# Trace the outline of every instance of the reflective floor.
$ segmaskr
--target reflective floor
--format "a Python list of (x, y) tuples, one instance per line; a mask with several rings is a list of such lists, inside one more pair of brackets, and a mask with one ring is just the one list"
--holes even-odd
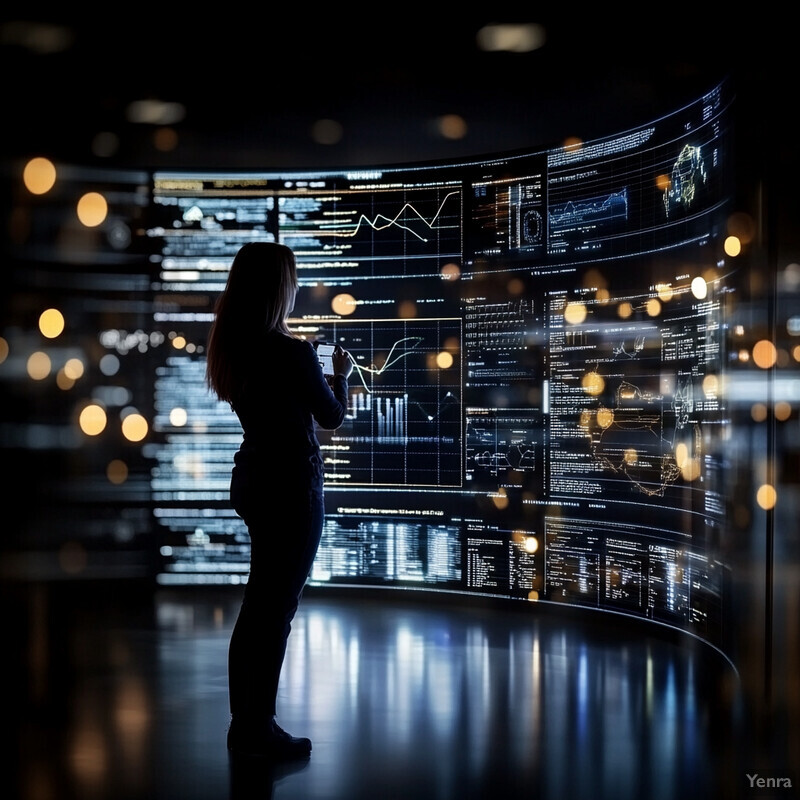
[(228, 640), (240, 599), (236, 590), (137, 592), (118, 588), (48, 586), (16, 591), (4, 605), (15, 650), (8, 701), (19, 737), (12, 771), (18, 775), (14, 796), (28, 800), (264, 798), (347, 800), (491, 798), (497, 800), (564, 798), (718, 798), (759, 796), (746, 789), (746, 769), (790, 766), (765, 763), (739, 709), (740, 676), (731, 664), (708, 646), (682, 635), (664, 634), (656, 626), (553, 607), (486, 607), (376, 593), (361, 596), (308, 592), (294, 625), (279, 700), (279, 721), (288, 731), (314, 739), (312, 759), (293, 768), (271, 769), (259, 759), (231, 760), (224, 744), (228, 718), (226, 664)]

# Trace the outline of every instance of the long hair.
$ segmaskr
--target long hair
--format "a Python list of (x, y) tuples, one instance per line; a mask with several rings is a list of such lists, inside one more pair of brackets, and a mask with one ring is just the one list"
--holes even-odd
[(265, 242), (251, 242), (242, 246), (233, 259), (225, 288), (216, 301), (215, 316), (210, 329), (207, 346), (206, 380), (211, 390), (223, 401), (232, 402), (242, 382), (244, 373), (243, 366), (252, 355), (249, 346), (264, 330), (274, 330), (291, 336), (286, 320), (291, 311), (298, 286), (295, 256), (290, 248), (282, 244)]

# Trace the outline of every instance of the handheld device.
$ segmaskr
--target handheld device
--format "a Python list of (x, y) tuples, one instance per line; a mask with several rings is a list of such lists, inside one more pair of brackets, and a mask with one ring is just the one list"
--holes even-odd
[(319, 362), (321, 366), (324, 377), (331, 377), (334, 375), (333, 354), (335, 349), (334, 345), (322, 343), (317, 343), (315, 345)]

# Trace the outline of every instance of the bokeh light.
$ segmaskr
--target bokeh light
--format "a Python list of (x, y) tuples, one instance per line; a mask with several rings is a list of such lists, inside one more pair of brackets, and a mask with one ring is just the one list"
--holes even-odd
[(794, 262), (787, 264), (787, 265), (781, 274), (783, 284), (786, 289), (793, 292), (796, 291), (800, 288), (800, 264)]
[(587, 315), (587, 309), (584, 303), (578, 301), (567, 303), (564, 312), (564, 317), (565, 321), (571, 324), (579, 324), (583, 322)]
[(523, 294), (525, 287), (524, 283), (519, 277), (513, 277), (507, 282), (506, 287), (508, 294), (512, 296), (517, 296)]
[(82, 432), (87, 435), (91, 436), (95, 436), (101, 433), (105, 430), (107, 423), (107, 415), (105, 409), (98, 404), (93, 403), (84, 407), (79, 416), (79, 425)]
[(753, 362), (759, 367), (763, 369), (768, 369), (775, 365), (777, 358), (777, 350), (774, 344), (770, 341), (766, 339), (762, 339), (755, 344), (752, 351)]
[(157, 128), (153, 133), (153, 144), (155, 149), (160, 152), (172, 152), (178, 147), (179, 141), (179, 137), (177, 132), (174, 128), (165, 126)]
[(734, 257), (740, 255), (742, 248), (739, 238), (735, 236), (729, 236), (725, 239), (723, 247), (727, 256)]
[(188, 415), (186, 409), (181, 407), (175, 407), (170, 411), (169, 418), (170, 424), (176, 427), (181, 427), (185, 426), (188, 420)]
[(110, 483), (117, 485), (121, 485), (127, 480), (129, 471), (126, 463), (120, 459), (113, 459), (108, 463), (106, 470), (106, 476)]
[(451, 353), (447, 351), (440, 351), (436, 356), (436, 361), (437, 367), (441, 369), (445, 369), (449, 368), (453, 365), (454, 361), (453, 357)]
[(458, 140), (462, 139), (467, 135), (468, 127), (464, 118), (457, 114), (445, 114), (437, 119), (436, 126), (439, 133), (443, 138), (450, 140)]
[(121, 427), (123, 435), (128, 441), (135, 442), (142, 441), (147, 435), (149, 426), (144, 417), (140, 413), (127, 413), (122, 420), (122, 425)]
[(28, 376), (37, 381), (45, 379), (51, 374), (52, 364), (50, 357), (45, 353), (41, 351), (36, 351), (29, 356), (26, 367)]
[(531, 554), (536, 553), (539, 548), (539, 544), (538, 539), (534, 536), (530, 535), (524, 537), (524, 547), (525, 551)]
[(23, 182), (28, 191), (39, 196), (50, 191), (55, 184), (57, 176), (55, 165), (49, 159), (42, 157), (37, 157), (28, 161), (23, 171)]
[(773, 509), (777, 502), (777, 492), (773, 485), (767, 484), (763, 484), (757, 489), (756, 498), (758, 504), (762, 509), (767, 510)]
[(689, 482), (699, 479), (701, 472), (701, 467), (700, 460), (696, 457), (686, 457), (680, 466), (682, 478), (686, 481)]
[(99, 362), (99, 368), (103, 375), (108, 376), (114, 376), (119, 370), (121, 365), (118, 357), (113, 354), (104, 354)]
[(72, 357), (66, 361), (63, 368), (65, 375), (74, 380), (77, 380), (82, 377), (85, 371), (85, 366), (82, 360), (76, 357)]
[(46, 338), (55, 338), (63, 332), (65, 325), (65, 321), (61, 312), (54, 308), (49, 308), (42, 312), (39, 318), (39, 330)]
[(400, 319), (414, 319), (417, 315), (417, 309), (416, 302), (411, 300), (403, 300), (398, 304), (397, 315)]
[(605, 429), (611, 426), (614, 421), (614, 413), (612, 409), (602, 407), (597, 410), (596, 417), (596, 421), (599, 427)]
[(336, 314), (343, 316), (347, 316), (353, 314), (356, 308), (356, 299), (350, 294), (344, 293), (340, 293), (333, 298), (331, 302), (332, 311)]
[(76, 382), (76, 380), (67, 373), (63, 367), (56, 373), (56, 384), (59, 389), (66, 391), (72, 389)]
[(595, 396), (601, 394), (605, 386), (605, 381), (597, 372), (592, 371), (584, 375), (581, 382), (584, 390), (587, 394)]
[(775, 404), (774, 413), (777, 420), (784, 422), (791, 418), (792, 409), (791, 404), (786, 401), (780, 401)]
[(719, 391), (719, 381), (716, 375), (709, 374), (704, 377), (702, 383), (702, 389), (705, 396), (711, 398), (717, 396)]
[(546, 39), (546, 32), (543, 25), (536, 23), (491, 23), (481, 27), (476, 34), (476, 43), (481, 50), (488, 52), (510, 52), (519, 53), (530, 52), (544, 46)]
[(505, 487), (500, 487), (496, 493), (492, 494), (491, 498), (493, 503), (498, 510), (502, 510), (508, 507), (509, 501)]
[(165, 101), (154, 98), (131, 101), (125, 108), (125, 115), (127, 120), (132, 123), (159, 126), (170, 126), (183, 121), (186, 115), (186, 108), (181, 102)]
[(455, 262), (448, 262), (442, 266), (440, 274), (444, 280), (455, 280), (459, 278), (461, 274), (460, 267)]
[(662, 305), (660, 301), (656, 298), (650, 298), (646, 304), (646, 310), (649, 316), (654, 317), (659, 316), (662, 309)]
[(672, 299), (674, 292), (672, 286), (668, 283), (657, 283), (656, 286), (656, 291), (660, 300), (664, 302), (667, 302)]
[(706, 280), (701, 277), (695, 277), (691, 283), (691, 290), (693, 295), (698, 299), (705, 299), (708, 291)]
[(87, 227), (97, 227), (105, 221), (108, 211), (108, 207), (106, 199), (99, 192), (88, 192), (79, 199), (77, 206), (77, 214), (81, 223)]

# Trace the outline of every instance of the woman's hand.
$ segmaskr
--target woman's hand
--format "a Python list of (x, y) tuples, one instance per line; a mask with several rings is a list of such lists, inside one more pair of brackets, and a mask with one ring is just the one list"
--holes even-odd
[(337, 345), (334, 350), (332, 358), (335, 374), (344, 376), (346, 378), (350, 377), (353, 367), (353, 361), (348, 351)]

